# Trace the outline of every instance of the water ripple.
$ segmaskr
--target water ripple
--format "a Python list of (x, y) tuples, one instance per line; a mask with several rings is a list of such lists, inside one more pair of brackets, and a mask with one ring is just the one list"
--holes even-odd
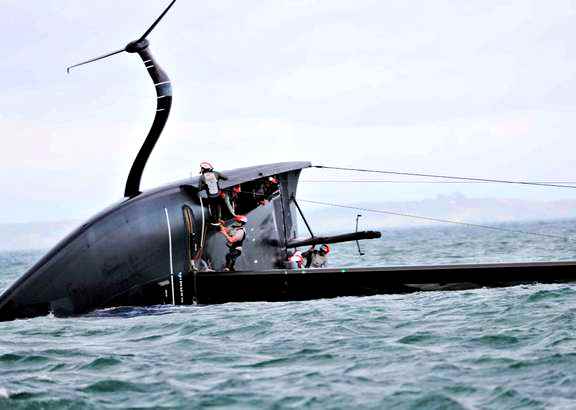
[[(422, 293), (279, 303), (233, 303), (217, 306), (123, 308), (105, 309), (81, 317), (66, 319), (47, 317), (3, 323), (0, 338), (0, 408), (30, 409), (141, 408), (197, 408), (208, 407), (298, 409), (382, 408), (411, 409), (573, 408), (576, 396), (576, 285), (528, 285), (509, 288)], [(512, 260), (544, 257), (536, 251), (546, 249), (548, 259), (571, 259), (573, 250), (529, 239), (520, 244), (497, 234), (482, 237), (441, 229), (420, 231), (417, 239), (394, 231), (378, 245), (366, 244), (364, 264), (373, 265), (451, 261), (494, 261), (505, 254), (489, 255), (483, 248), (504, 248)], [(5, 287), (41, 255), (37, 252), (0, 254), (0, 287)], [(332, 260), (350, 264), (356, 248), (336, 247)], [(576, 231), (576, 222), (569, 225), (542, 225), (538, 229)]]

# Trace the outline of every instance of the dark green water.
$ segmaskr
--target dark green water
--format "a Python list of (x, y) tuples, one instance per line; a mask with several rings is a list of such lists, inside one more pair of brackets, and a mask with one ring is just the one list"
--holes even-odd
[[(79, 318), (61, 319), (46, 317), (0, 324), (0, 408), (58, 409), (63, 408), (286, 408), (501, 409), (576, 408), (576, 285), (532, 285), (511, 288), (338, 299), (282, 303), (248, 303), (214, 306), (121, 308), (99, 311)], [(466, 229), (430, 228), (385, 232), (383, 240), (365, 245), (367, 254), (363, 260), (354, 255), (354, 246), (335, 246), (332, 264), (372, 265), (576, 259), (576, 242)], [(42, 252), (0, 253), (0, 288), (5, 288), (41, 256)], [(515, 225), (525, 230), (576, 237), (576, 221)]]

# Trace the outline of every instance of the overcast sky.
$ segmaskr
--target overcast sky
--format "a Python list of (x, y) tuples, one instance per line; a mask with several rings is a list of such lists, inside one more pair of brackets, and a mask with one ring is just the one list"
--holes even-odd
[[(152, 51), (173, 80), (174, 98), (171, 117), (144, 174), (143, 187), (152, 187), (196, 173), (199, 161), (209, 160), (222, 169), (281, 161), (306, 160), (321, 164), (480, 177), (531, 180), (576, 181), (575, 161), (576, 149), (576, 1), (506, 0), (458, 1), (354, 0), (213, 0), (207, 1), (179, 0), (150, 38)], [(0, 95), (0, 199), (0, 223), (85, 218), (121, 198), (127, 173), (153, 118), (155, 107), (154, 89), (137, 55), (122, 54), (66, 73), (66, 66), (119, 48), (139, 37), (169, 2), (165, 0), (34, 1), (0, 0), (3, 22), (0, 28), (2, 91)], [(302, 183), (300, 197), (349, 203), (361, 200), (400, 200), (424, 198), (457, 191), (480, 198), (493, 196), (539, 199), (576, 198), (576, 191), (487, 185)], [(363, 175), (307, 171), (303, 179), (367, 178)]]

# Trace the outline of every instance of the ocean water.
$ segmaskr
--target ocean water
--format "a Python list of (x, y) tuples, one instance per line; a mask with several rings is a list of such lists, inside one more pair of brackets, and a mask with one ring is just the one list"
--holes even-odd
[[(505, 409), (576, 408), (576, 285), (536, 285), (451, 292), (435, 292), (280, 303), (235, 303), (211, 306), (129, 308), (125, 307), (97, 311), (85, 316), (63, 319), (48, 317), (0, 323), (0, 408), (20, 409), (147, 408), (255, 408), (278, 409), (302, 408), (323, 409), (362, 408), (419, 409)], [(359, 258), (355, 244), (333, 246), (332, 265), (392, 265), (576, 259), (576, 241), (464, 228), (429, 227), (420, 229), (384, 231), (383, 239), (362, 244), (366, 255)], [(0, 288), (6, 288), (44, 253), (37, 251), (0, 253)], [(576, 221), (505, 225), (511, 228), (576, 238)]]

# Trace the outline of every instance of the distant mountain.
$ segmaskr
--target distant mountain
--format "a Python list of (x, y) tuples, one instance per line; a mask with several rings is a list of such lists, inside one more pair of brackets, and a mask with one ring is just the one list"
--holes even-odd
[[(490, 198), (468, 198), (459, 194), (454, 194), (416, 201), (396, 202), (360, 202), (346, 205), (378, 211), (406, 214), (428, 218), (448, 220), (462, 222), (487, 224), (502, 222), (548, 220), (576, 218), (576, 200), (538, 201), (533, 201), (514, 199)], [(408, 227), (435, 224), (441, 223), (404, 216), (334, 207), (306, 206), (305, 214), (310, 223), (324, 231), (343, 230), (349, 230), (354, 228), (356, 214), (364, 215), (360, 220), (360, 229), (365, 229), (377, 227)]]
[(55, 245), (59, 240), (63, 238), (75, 228), (81, 224), (77, 221), (61, 221), (57, 222), (42, 222), (26, 223), (0, 224), (0, 250), (4, 251), (36, 249), (48, 249)]

